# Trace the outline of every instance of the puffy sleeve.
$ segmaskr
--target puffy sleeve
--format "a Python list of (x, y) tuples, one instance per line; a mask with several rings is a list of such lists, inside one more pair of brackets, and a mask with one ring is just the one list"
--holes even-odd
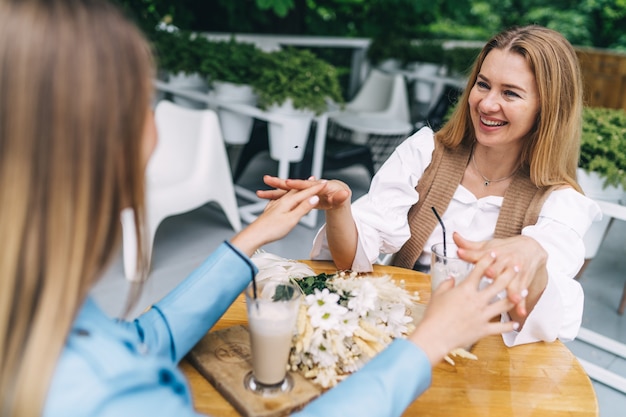
[[(396, 253), (410, 237), (410, 228), (408, 222), (408, 211), (420, 199), (415, 188), (425, 169), (430, 163), (434, 146), (434, 135), (431, 129), (426, 127), (421, 129), (398, 146), (372, 179), (369, 192), (357, 200), (352, 205), (352, 212), (358, 232), (358, 244), (352, 270), (360, 272), (370, 272), (380, 253)], [(316, 235), (310, 255), (311, 259), (328, 260), (332, 259), (327, 242), (325, 224)]]
[(529, 315), (521, 331), (504, 334), (504, 343), (510, 346), (539, 341), (553, 341), (557, 339), (568, 341), (576, 338), (582, 319), (584, 297), (581, 285), (574, 278), (584, 262), (585, 251), (583, 236), (592, 223), (601, 219), (601, 211), (595, 202), (570, 188), (553, 191), (544, 204), (536, 224), (523, 229), (522, 234), (534, 238), (548, 253), (547, 267), (548, 275), (548, 283), (541, 297)]

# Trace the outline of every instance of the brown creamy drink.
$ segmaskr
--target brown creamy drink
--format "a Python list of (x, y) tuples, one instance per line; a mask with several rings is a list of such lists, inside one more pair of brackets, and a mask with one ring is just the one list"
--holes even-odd
[[(259, 283), (257, 290), (257, 298), (254, 299), (250, 286), (246, 291), (246, 299), (251, 346), (253, 375), (256, 384), (271, 385), (281, 384), (285, 378), (288, 359), (291, 347), (298, 312), (300, 297), (300, 290), (292, 284), (282, 282), (278, 283), (270, 281)], [(282, 286), (279, 291), (289, 287), (288, 298), (283, 291), (281, 292), (282, 296), (279, 301), (274, 300), (277, 286)]]

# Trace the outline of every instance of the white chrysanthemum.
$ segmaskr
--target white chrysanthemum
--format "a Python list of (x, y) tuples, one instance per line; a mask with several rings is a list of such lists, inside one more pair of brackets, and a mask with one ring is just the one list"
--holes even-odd
[(315, 363), (323, 368), (328, 367), (334, 367), (338, 359), (336, 353), (334, 352), (332, 339), (333, 335), (327, 335), (326, 332), (316, 331), (314, 333), (312, 342), (309, 351)]
[(378, 309), (378, 292), (375, 286), (370, 281), (364, 281), (362, 285), (352, 291), (351, 296), (348, 302), (348, 308), (356, 313), (361, 317), (367, 316), (368, 312)]
[(348, 309), (345, 314), (341, 317), (341, 321), (340, 326), (336, 329), (339, 334), (341, 338), (351, 337), (358, 326), (359, 328), (359, 315), (355, 312)]
[(308, 313), (312, 327), (315, 328), (320, 328), (324, 330), (330, 330), (338, 327), (342, 317), (348, 310), (344, 307), (338, 304), (339, 298), (337, 294), (330, 292), (326, 287), (321, 291), (315, 289), (314, 294), (306, 295), (306, 300), (308, 307)]
[(386, 312), (387, 321), (386, 324), (387, 330), (391, 337), (395, 338), (400, 337), (408, 333), (408, 329), (407, 325), (413, 321), (412, 317), (406, 315), (406, 307), (401, 304), (392, 304), (387, 307)]

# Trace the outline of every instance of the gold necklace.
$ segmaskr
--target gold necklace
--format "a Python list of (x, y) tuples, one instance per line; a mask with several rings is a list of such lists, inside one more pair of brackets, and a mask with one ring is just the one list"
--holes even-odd
[(491, 180), (484, 176), (477, 166), (477, 165), (475, 161), (474, 154), (472, 151), (472, 162), (474, 167), (480, 176), (483, 178), (485, 187), (489, 186), (491, 183), (500, 182), (510, 178), (511, 177), (516, 173), (518, 168), (515, 168), (512, 173), (505, 177), (493, 180)]

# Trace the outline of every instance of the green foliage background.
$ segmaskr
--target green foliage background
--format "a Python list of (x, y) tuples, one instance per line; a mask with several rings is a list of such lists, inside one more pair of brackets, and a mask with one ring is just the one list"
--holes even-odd
[(404, 36), (422, 39), (428, 38), (482, 40), (509, 26), (536, 23), (558, 30), (576, 46), (589, 46), (626, 51), (626, 0), (554, 0), (548, 3), (542, 0), (291, 0), (113, 0), (123, 5), (145, 31), (150, 32), (158, 22), (165, 20), (182, 29), (217, 32), (264, 33), (360, 37), (387, 37)]

